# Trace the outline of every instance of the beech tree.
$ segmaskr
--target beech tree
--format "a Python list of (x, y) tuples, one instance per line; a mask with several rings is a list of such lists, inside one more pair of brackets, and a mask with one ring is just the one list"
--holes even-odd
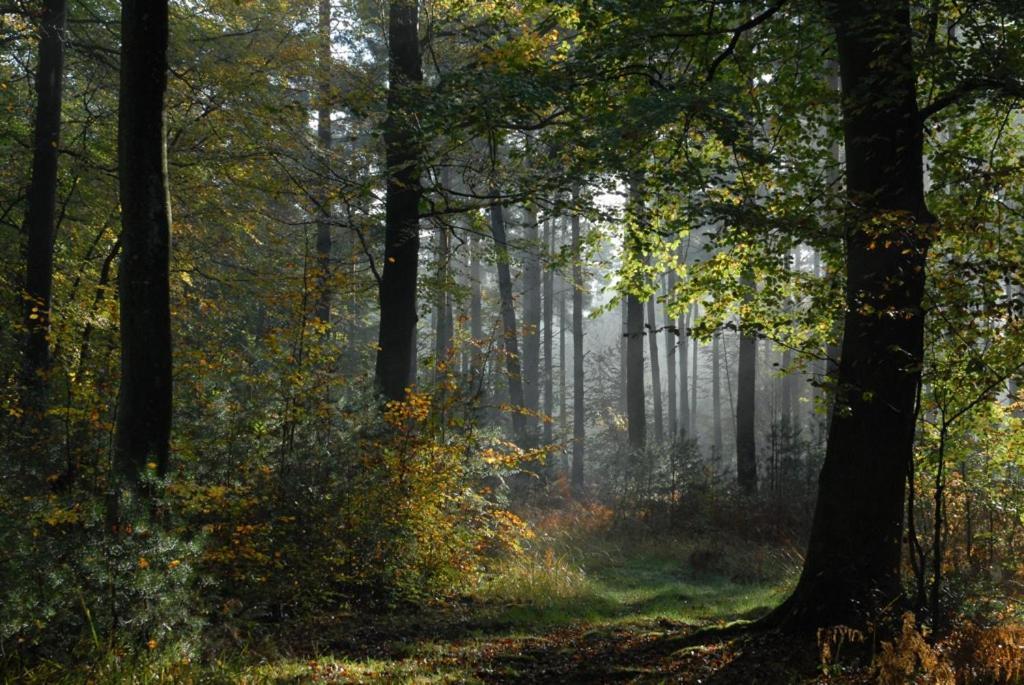
[(414, 379), (415, 335), (420, 236), (419, 231), (419, 203), (422, 196), (420, 146), (416, 129), (416, 113), (419, 95), (416, 88), (422, 81), (422, 63), (418, 31), (419, 0), (392, 0), (389, 4), (388, 35), (388, 78), (387, 119), (384, 125), (385, 162), (387, 177), (385, 204), (384, 260), (380, 280), (380, 317), (375, 372), (376, 385), (387, 400), (402, 400)]
[(121, 379), (114, 444), (114, 461), (117, 474), (128, 483), (136, 483), (153, 463), (159, 476), (165, 475), (168, 467), (172, 413), (172, 353), (169, 278), (171, 237), (170, 201), (168, 191), (164, 101), (167, 84), (168, 2), (161, 1), (124, 0), (121, 7), (121, 57), (118, 120), (118, 171), (122, 226), (118, 286), (120, 309)]

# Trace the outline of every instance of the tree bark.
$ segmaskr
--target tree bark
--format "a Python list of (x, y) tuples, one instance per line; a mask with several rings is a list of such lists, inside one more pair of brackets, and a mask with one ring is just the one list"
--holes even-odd
[(649, 330), (647, 332), (651, 372), (654, 427), (654, 436), (656, 444), (661, 445), (664, 441), (664, 429), (659, 347), (658, 343), (655, 295), (651, 295), (647, 302), (647, 318)]
[[(553, 384), (554, 380), (553, 349), (554, 297), (554, 271), (548, 267), (543, 274), (543, 357), (544, 361), (543, 380), (543, 411), (544, 417), (543, 440), (545, 445), (553, 444), (554, 438), (552, 417), (554, 410), (554, 397)], [(554, 236), (555, 230), (554, 219), (549, 219), (545, 224), (544, 239), (545, 253), (550, 256), (554, 251)]]
[(118, 131), (118, 163), (122, 229), (122, 247), (119, 270), (121, 361), (121, 384), (114, 443), (114, 468), (120, 479), (135, 485), (150, 463), (155, 463), (157, 473), (164, 476), (168, 467), (172, 409), (172, 349), (169, 286), (171, 219), (167, 177), (164, 100), (167, 81), (168, 1), (123, 0), (121, 16), (122, 37)]
[(331, 300), (332, 242), (330, 188), (330, 156), (332, 145), (331, 99), (331, 0), (319, 0), (318, 15), (318, 41), (317, 60), (319, 72), (318, 76), (317, 111), (317, 140), (322, 162), (320, 166), (320, 193), (316, 200), (317, 218), (316, 246), (317, 266), (317, 289), (314, 316), (324, 324), (330, 323)]
[(470, 234), (470, 332), (472, 339), (471, 374), (472, 381), (477, 393), (481, 393), (483, 380), (483, 366), (484, 360), (482, 350), (483, 338), (481, 280), (482, 276), (480, 257), (480, 241), (476, 232)]
[(497, 267), (503, 329), (503, 347), (510, 402), (512, 406), (512, 422), (513, 438), (517, 444), (524, 445), (527, 439), (526, 426), (522, 412), (524, 406), (524, 394), (516, 317), (504, 215), (504, 209), (499, 205), (492, 205), (490, 209), (490, 224), (497, 251)]
[(583, 289), (584, 289), (580, 219), (577, 214), (573, 214), (571, 220), (571, 239), (573, 258), (572, 276), (573, 296), (573, 312), (572, 316), (573, 334), (573, 385), (574, 419), (571, 487), (574, 494), (581, 497), (584, 493), (585, 423), (583, 309)]
[(542, 287), (540, 261), (538, 252), (540, 248), (537, 218), (534, 210), (528, 207), (525, 212), (523, 266), (523, 372), (524, 402), (528, 413), (525, 418), (527, 443), (532, 447), (538, 442), (538, 416), (540, 408), (540, 352), (541, 344), (540, 329), (542, 314), (541, 291)]
[(756, 387), (756, 355), (757, 339), (753, 331), (746, 327), (741, 327), (741, 333), (739, 349), (736, 422), (737, 482), (741, 492), (746, 495), (755, 495), (757, 490), (757, 471), (755, 425)]
[[(692, 437), (696, 438), (697, 400), (698, 374), (699, 350), (699, 341), (695, 336), (692, 340), (692, 377), (690, 391), (690, 399), (689, 432)], [(691, 312), (689, 324), (693, 328), (699, 313), (699, 305), (693, 304)]]
[(916, 103), (916, 74), (913, 62), (909, 4), (890, 0), (831, 1), (826, 6), (837, 37), (842, 86), (848, 208), (845, 242), (847, 253), (846, 315), (838, 378), (837, 410), (832, 418), (809, 545), (802, 574), (793, 595), (767, 620), (805, 629), (841, 624), (862, 627), (875, 612), (901, 600), (900, 566), (905, 484), (912, 453), (916, 415), (915, 402), (923, 356), (924, 315), (922, 309), (928, 241), (926, 230), (935, 221), (925, 205), (922, 166), (922, 126)]
[(415, 338), (419, 245), (419, 204), (422, 192), (420, 177), (420, 148), (415, 127), (415, 114), (418, 96), (417, 87), (422, 81), (422, 70), (418, 33), (418, 0), (391, 0), (388, 28), (389, 84), (384, 135), (387, 175), (385, 203), (385, 256), (380, 283), (380, 318), (374, 383), (387, 400), (402, 400), (414, 379)]
[(643, 303), (636, 295), (628, 294), (626, 298), (627, 306), (626, 338), (627, 346), (626, 385), (626, 396), (628, 431), (628, 440), (631, 451), (642, 451), (646, 444), (646, 413), (643, 348), (644, 333), (643, 324), (644, 320)]
[(44, 0), (39, 28), (39, 60), (35, 82), (36, 105), (31, 179), (27, 194), (27, 206), (23, 229), (27, 237), (25, 288), (23, 307), (25, 334), (22, 370), (24, 389), (22, 404), (29, 424), (42, 429), (42, 418), (48, 404), (49, 373), (51, 362), (50, 336), (58, 165), (63, 87), (66, 0)]
[(721, 411), (721, 387), (720, 374), (721, 361), (720, 344), (720, 334), (717, 330), (712, 336), (712, 407), (713, 429), (713, 456), (716, 461), (722, 462), (725, 456), (723, 450), (723, 435)]
[[(663, 310), (664, 331), (665, 335), (667, 383), (667, 398), (668, 434), (670, 443), (678, 437), (677, 381), (676, 374), (676, 356), (679, 338), (673, 331), (673, 321), (669, 313), (668, 300), (666, 300)], [(666, 297), (671, 298), (675, 285), (675, 272), (670, 272), (664, 277)]]

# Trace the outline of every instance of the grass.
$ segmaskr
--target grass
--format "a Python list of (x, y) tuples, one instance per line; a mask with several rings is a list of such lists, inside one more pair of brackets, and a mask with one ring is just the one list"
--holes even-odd
[(88, 670), (37, 669), (26, 682), (69, 683), (417, 683), (601, 681), (606, 679), (659, 680), (659, 668), (649, 649), (660, 640), (693, 627), (757, 616), (781, 601), (794, 580), (797, 561), (775, 549), (739, 541), (661, 536), (646, 538), (588, 536), (582, 543), (564, 535), (542, 536), (526, 554), (501, 564), (454, 608), (414, 615), (379, 617), (373, 623), (327, 622), (309, 634), (289, 635), (288, 645), (269, 637), (217, 649), (223, 658), (202, 664), (175, 662), (156, 655), (128, 664), (108, 655), (89, 664)]

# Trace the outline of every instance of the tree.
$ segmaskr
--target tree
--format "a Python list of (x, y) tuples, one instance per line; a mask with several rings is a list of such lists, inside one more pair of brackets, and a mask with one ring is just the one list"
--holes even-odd
[[(553, 388), (554, 378), (553, 351), (554, 295), (554, 271), (549, 265), (543, 276), (543, 356), (544, 360), (543, 383), (543, 411), (545, 418), (543, 433), (543, 441), (545, 445), (550, 445), (554, 439), (552, 418), (554, 411), (554, 393)], [(555, 240), (555, 219), (549, 219), (545, 224), (544, 238), (545, 252), (549, 255), (554, 254)]]
[(757, 494), (757, 473), (755, 427), (756, 387), (756, 360), (757, 338), (749, 326), (741, 326), (737, 379), (736, 434), (737, 482), (742, 492), (747, 495)]
[(331, 259), (332, 255), (331, 204), (329, 188), (330, 155), (332, 144), (331, 99), (331, 68), (332, 64), (331, 13), (330, 0), (318, 0), (318, 40), (317, 63), (319, 72), (317, 98), (317, 142), (320, 153), (323, 157), (321, 192), (316, 200), (317, 224), (316, 240), (317, 268), (317, 289), (314, 315), (323, 323), (330, 323), (331, 301)]
[(647, 332), (651, 374), (655, 441), (658, 445), (664, 442), (664, 431), (660, 363), (660, 358), (657, 340), (658, 336), (658, 330), (656, 312), (655, 297), (653, 294), (647, 301)]
[[(667, 395), (668, 433), (671, 442), (678, 438), (678, 423), (676, 373), (677, 338), (673, 320), (669, 312), (667, 301), (663, 308), (663, 313), (666, 353), (667, 377)], [(665, 294), (670, 297), (675, 285), (675, 272), (669, 272), (665, 277)]]
[(418, 263), (419, 259), (419, 203), (422, 194), (420, 148), (416, 129), (417, 87), (422, 81), (422, 67), (418, 31), (418, 0), (392, 0), (389, 4), (388, 39), (389, 83), (384, 137), (387, 176), (385, 206), (384, 262), (380, 280), (380, 318), (374, 383), (387, 400), (402, 400), (414, 379), (414, 369)]
[(721, 379), (722, 355), (720, 351), (720, 331), (714, 331), (712, 339), (712, 399), (713, 441), (713, 458), (717, 461), (721, 461), (725, 458), (723, 444), (723, 431), (721, 411)]
[(497, 252), (497, 266), (502, 324), (502, 346), (512, 411), (513, 439), (522, 446), (527, 441), (525, 417), (522, 412), (524, 405), (524, 394), (521, 361), (518, 342), (518, 333), (510, 267), (510, 256), (508, 247), (503, 206), (494, 203), (490, 208), (490, 225)]
[(527, 439), (532, 447), (538, 439), (538, 415), (540, 407), (541, 384), (540, 369), (542, 302), (542, 276), (541, 272), (539, 230), (536, 212), (532, 207), (527, 207), (525, 211), (522, 285), (523, 291), (523, 356), (522, 360), (524, 395), (524, 406), (528, 413), (525, 418)]
[(571, 242), (574, 258), (572, 270), (573, 304), (572, 322), (573, 334), (573, 430), (572, 473), (571, 480), (573, 493), (580, 497), (584, 490), (585, 428), (585, 414), (583, 300), (584, 285), (583, 276), (581, 232), (579, 214), (573, 213), (571, 220)]
[(122, 4), (121, 23), (122, 36), (118, 128), (118, 167), (122, 226), (119, 286), (121, 354), (121, 385), (115, 435), (115, 470), (125, 481), (135, 484), (151, 462), (156, 464), (157, 475), (164, 475), (168, 467), (172, 410), (172, 352), (169, 279), (171, 224), (167, 177), (164, 101), (167, 80), (168, 2), (160, 1), (125, 0)]
[(44, 0), (39, 25), (38, 64), (35, 81), (36, 105), (31, 178), (27, 196), (27, 206), (23, 228), (27, 238), (23, 322), (26, 330), (22, 366), (24, 389), (22, 404), (32, 419), (38, 418), (45, 410), (48, 400), (48, 377), (51, 363), (50, 332), (53, 280), (53, 253), (56, 228), (55, 224), (64, 68), (64, 48), (66, 20), (66, 0)]
[(803, 571), (794, 593), (767, 620), (800, 629), (830, 625), (862, 625), (875, 612), (901, 598), (900, 567), (905, 485), (911, 460), (923, 348), (925, 260), (929, 243), (928, 230), (935, 220), (925, 205), (922, 164), (923, 131), (916, 93), (916, 72), (913, 60), (909, 3), (884, 0), (860, 0), (825, 4), (835, 32), (841, 73), (848, 211), (844, 242), (847, 251), (846, 318), (838, 374), (838, 392), (819, 484), (819, 494)]

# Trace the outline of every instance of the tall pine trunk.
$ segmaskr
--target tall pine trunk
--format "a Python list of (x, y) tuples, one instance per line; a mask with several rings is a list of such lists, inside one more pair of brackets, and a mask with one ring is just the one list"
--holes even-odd
[(652, 386), (654, 436), (656, 444), (661, 445), (664, 441), (664, 430), (660, 362), (657, 329), (656, 307), (655, 296), (653, 295), (647, 300), (648, 340)]
[(317, 116), (317, 140), (322, 161), (319, 180), (320, 192), (316, 200), (317, 208), (316, 256), (317, 260), (315, 317), (325, 324), (330, 322), (331, 301), (332, 242), (330, 188), (330, 154), (332, 146), (331, 98), (331, 0), (319, 0), (317, 62), (318, 69)]
[[(544, 416), (543, 441), (545, 445), (550, 445), (554, 440), (552, 416), (554, 411), (554, 397), (553, 384), (554, 380), (553, 347), (554, 299), (554, 271), (548, 267), (543, 274), (543, 411)], [(545, 253), (550, 256), (554, 251), (554, 238), (555, 228), (554, 219), (549, 219), (545, 224), (544, 237)]]
[[(31, 178), (27, 194), (27, 206), (23, 229), (27, 239), (23, 320), (25, 335), (22, 369), (24, 389), (22, 405), (31, 424), (42, 418), (48, 403), (48, 378), (51, 362), (50, 336), (57, 185), (58, 163), (63, 87), (66, 0), (44, 0), (39, 27), (39, 59), (35, 82), (36, 104)], [(37, 427), (42, 430), (41, 420)]]
[[(696, 438), (697, 400), (698, 376), (699, 350), (699, 342), (697, 338), (693, 336), (692, 341), (692, 376), (690, 389), (689, 416), (689, 432), (692, 438)], [(689, 324), (690, 328), (694, 326), (699, 313), (699, 305), (694, 304), (691, 309)]]
[(580, 496), (584, 493), (585, 425), (583, 308), (583, 288), (584, 290), (580, 220), (579, 215), (574, 213), (571, 219), (571, 240), (573, 259), (572, 275), (573, 301), (572, 323), (573, 329), (573, 386), (574, 408), (572, 466), (571, 484), (574, 495)]
[(114, 467), (119, 477), (129, 484), (135, 484), (151, 462), (156, 464), (158, 475), (167, 473), (172, 413), (172, 350), (169, 287), (171, 223), (167, 176), (164, 99), (167, 82), (168, 4), (166, 0), (123, 0), (121, 7), (121, 60), (118, 129), (118, 168), (122, 228), (119, 285), (121, 355), (121, 382), (114, 442)]
[(490, 224), (497, 251), (497, 266), (502, 324), (502, 346), (509, 392), (509, 399), (512, 406), (512, 423), (513, 439), (522, 446), (527, 441), (526, 424), (521, 410), (525, 406), (520, 353), (510, 265), (510, 261), (503, 208), (496, 204), (490, 207)]
[[(668, 420), (668, 433), (670, 441), (674, 441), (677, 437), (679, 431), (677, 401), (676, 359), (679, 339), (678, 334), (673, 332), (673, 321), (669, 313), (668, 299), (663, 307), (665, 335), (667, 378), (668, 387), (667, 392), (668, 404), (667, 408)], [(675, 287), (675, 275), (673, 271), (665, 276), (665, 293), (670, 299)]]
[(532, 446), (536, 444), (539, 437), (537, 416), (540, 408), (540, 353), (541, 343), (540, 330), (542, 314), (542, 280), (539, 255), (539, 233), (536, 213), (531, 207), (525, 211), (523, 267), (523, 355), (522, 360), (523, 374), (524, 402), (528, 413), (525, 418), (527, 443)]
[(415, 129), (415, 114), (418, 96), (417, 87), (422, 82), (422, 69), (418, 33), (418, 0), (390, 0), (388, 30), (389, 83), (384, 138), (386, 152), (385, 239), (384, 259), (380, 285), (380, 318), (374, 383), (387, 400), (402, 400), (415, 378), (415, 341), (418, 263), (419, 259), (419, 204), (422, 193), (420, 177), (420, 148)]
[(742, 327), (739, 349), (736, 419), (737, 482), (741, 492), (747, 495), (755, 495), (757, 488), (756, 442), (755, 435), (756, 378), (756, 359), (757, 339), (753, 331), (746, 327)]
[(713, 442), (714, 459), (720, 462), (724, 461), (723, 444), (723, 432), (721, 410), (721, 367), (720, 334), (717, 330), (713, 335), (712, 342), (712, 398)]
[(794, 593), (767, 621), (807, 629), (836, 624), (863, 626), (875, 612), (902, 598), (900, 567), (906, 478), (912, 455), (916, 414), (915, 405), (923, 356), (924, 315), (922, 308), (928, 240), (925, 229), (935, 221), (925, 205), (922, 166), (922, 125), (916, 104), (916, 74), (913, 62), (909, 3), (890, 0), (834, 0), (826, 5), (836, 33), (841, 74), (848, 205), (845, 243), (847, 254), (846, 315), (838, 378), (837, 410), (833, 413), (805, 565)]

